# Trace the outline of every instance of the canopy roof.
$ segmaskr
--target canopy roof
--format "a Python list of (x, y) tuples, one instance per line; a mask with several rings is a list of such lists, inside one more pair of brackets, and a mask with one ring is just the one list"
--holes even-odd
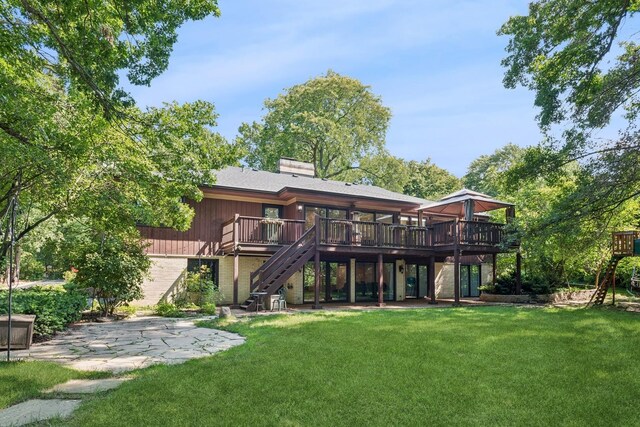
[(417, 209), (427, 213), (442, 214), (464, 216), (465, 212), (465, 202), (469, 200), (473, 200), (474, 213), (486, 212), (492, 210), (514, 206), (514, 204), (494, 199), (487, 195), (467, 189), (466, 188), (450, 194), (433, 203), (424, 205)]

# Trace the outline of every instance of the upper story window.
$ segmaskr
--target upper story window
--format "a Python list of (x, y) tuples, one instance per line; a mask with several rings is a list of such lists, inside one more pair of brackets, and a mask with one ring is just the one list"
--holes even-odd
[(282, 206), (276, 205), (263, 205), (263, 217), (272, 219), (281, 218), (283, 217), (283, 213)]
[(332, 219), (347, 219), (347, 209), (342, 209), (325, 207), (311, 206), (305, 206), (305, 219), (307, 228), (311, 227), (314, 223), (316, 215)]

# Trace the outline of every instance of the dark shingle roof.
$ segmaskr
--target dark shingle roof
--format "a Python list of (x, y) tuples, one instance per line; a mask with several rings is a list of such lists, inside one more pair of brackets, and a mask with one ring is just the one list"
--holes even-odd
[(360, 197), (383, 200), (410, 203), (424, 206), (434, 202), (427, 200), (394, 192), (375, 186), (349, 183), (324, 179), (254, 170), (250, 168), (228, 167), (216, 172), (216, 183), (211, 187), (256, 191), (276, 194), (286, 189), (311, 191), (325, 194), (329, 193), (338, 195)]

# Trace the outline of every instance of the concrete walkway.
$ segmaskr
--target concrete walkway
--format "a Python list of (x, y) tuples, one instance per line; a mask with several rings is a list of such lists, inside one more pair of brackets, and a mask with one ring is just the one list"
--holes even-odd
[(108, 323), (77, 324), (50, 341), (34, 345), (28, 350), (12, 351), (12, 358), (19, 359), (52, 361), (80, 370), (89, 370), (110, 371), (116, 373), (146, 367), (153, 364), (173, 364), (182, 363), (190, 359), (208, 356), (244, 343), (245, 339), (240, 335), (213, 329), (196, 327), (193, 320), (156, 317), (143, 317)]

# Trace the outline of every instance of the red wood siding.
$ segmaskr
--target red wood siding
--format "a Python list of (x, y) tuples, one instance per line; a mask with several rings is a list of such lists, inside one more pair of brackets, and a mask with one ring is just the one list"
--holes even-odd
[(284, 206), (284, 210), (283, 215), (285, 219), (297, 219), (299, 220), (304, 219), (302, 213), (303, 212), (298, 212), (297, 207), (297, 203), (293, 203), (286, 206)]
[(201, 255), (206, 256), (214, 254), (219, 245), (221, 238), (222, 223), (232, 218), (235, 214), (258, 217), (262, 215), (262, 204), (238, 201), (211, 199), (204, 199), (198, 203), (190, 203), (196, 212), (190, 229), (184, 232), (177, 231), (169, 228), (149, 227), (139, 227), (142, 237), (150, 243), (146, 253), (153, 254), (184, 255)]

